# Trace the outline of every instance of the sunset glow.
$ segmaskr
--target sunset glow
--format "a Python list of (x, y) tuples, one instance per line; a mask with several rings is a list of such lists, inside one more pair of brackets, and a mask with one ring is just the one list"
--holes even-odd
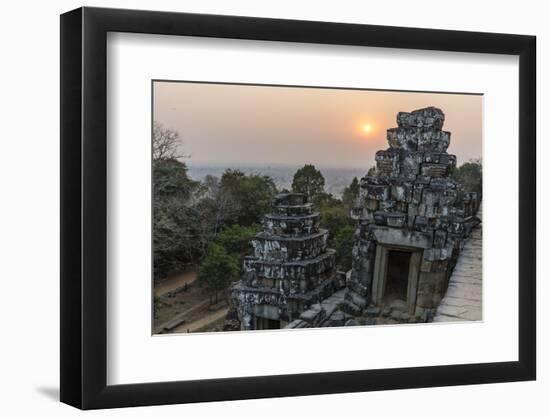
[(160, 81), (154, 83), (154, 121), (179, 132), (182, 145), (181, 152), (191, 156), (184, 162), (191, 166), (243, 166), (249, 164), (263, 166), (286, 165), (301, 166), (306, 161), (318, 167), (349, 167), (367, 169), (373, 165), (376, 151), (388, 148), (386, 130), (395, 127), (397, 113), (432, 106), (440, 108), (445, 114), (444, 129), (453, 132), (449, 152), (456, 154), (460, 164), (481, 156), (482, 95), (445, 94), (384, 91), (211, 84)]
[(369, 133), (373, 130), (373, 128), (372, 124), (368, 123), (364, 123), (362, 127), (363, 132), (368, 134)]

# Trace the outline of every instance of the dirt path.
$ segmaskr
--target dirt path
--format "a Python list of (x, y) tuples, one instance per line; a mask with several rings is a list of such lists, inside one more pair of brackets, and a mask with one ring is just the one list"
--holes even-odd
[[(209, 300), (207, 299), (182, 312), (175, 315), (171, 319), (156, 326), (155, 333), (161, 332), (165, 328), (170, 327), (171, 323), (183, 319), (187, 316), (193, 315), (195, 313), (200, 310), (206, 310), (210, 304)], [(184, 325), (182, 325), (174, 328), (174, 330)]]
[(173, 333), (178, 333), (193, 332), (199, 330), (204, 327), (208, 325), (225, 317), (228, 311), (228, 306), (219, 310), (213, 312), (199, 319), (189, 323), (185, 323), (180, 326), (176, 327), (173, 331)]
[(171, 291), (173, 291), (184, 286), (185, 284), (189, 285), (195, 281), (197, 277), (197, 271), (188, 271), (161, 281), (162, 282), (155, 283), (154, 290), (156, 296), (161, 296)]

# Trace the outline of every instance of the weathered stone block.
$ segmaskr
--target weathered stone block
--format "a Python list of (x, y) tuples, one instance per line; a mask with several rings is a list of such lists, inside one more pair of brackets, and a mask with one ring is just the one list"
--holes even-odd
[(393, 227), (401, 228), (404, 227), (406, 222), (407, 216), (405, 213), (387, 213), (386, 216), (386, 221), (388, 226)]
[[(417, 215), (414, 220), (414, 228), (420, 231), (427, 231), (428, 225), (428, 218), (422, 215)], [(420, 207), (418, 208), (419, 212), (421, 211)]]
[(290, 205), (286, 204), (276, 205), (272, 205), (272, 210), (273, 214), (285, 216), (300, 216), (312, 214), (314, 213), (312, 203), (307, 203), (299, 205)]
[(395, 207), (395, 211), (403, 213), (407, 213), (408, 209), (408, 203), (406, 202), (396, 202)]
[(364, 297), (354, 292), (348, 291), (346, 295), (346, 299), (350, 301), (352, 303), (360, 308), (362, 308), (366, 307), (367, 303), (367, 299)]
[(425, 309), (431, 309), (436, 307), (436, 300), (444, 295), (444, 284), (446, 281), (446, 277), (444, 272), (421, 272), (419, 278), (417, 290), (417, 305)]
[(423, 163), (421, 166), (421, 171), (422, 175), (438, 178), (439, 177), (444, 177), (449, 175), (450, 171), (448, 165), (436, 163)]
[(420, 270), (422, 272), (431, 272), (431, 270), (433, 262), (423, 259), (422, 258)]
[(422, 193), (424, 188), (424, 184), (421, 184), (415, 183), (413, 187), (411, 198), (411, 203), (419, 204), (422, 200)]
[(433, 243), (434, 247), (438, 248), (442, 248), (445, 246), (446, 242), (447, 233), (443, 230), (436, 230), (434, 233), (434, 241)]
[(398, 202), (410, 202), (412, 195), (412, 190), (413, 188), (411, 183), (407, 182), (397, 183), (391, 187), (391, 198)]
[(379, 206), (380, 210), (387, 211), (391, 211), (396, 208), (396, 201), (392, 200), (385, 200), (379, 202)]
[(385, 185), (380, 185), (368, 184), (366, 187), (367, 192), (366, 197), (368, 199), (382, 201), (388, 200), (390, 196), (390, 187)]
[(371, 198), (367, 198), (365, 202), (365, 207), (370, 211), (374, 211), (378, 210), (379, 206), (379, 202), (377, 199)]
[(286, 237), (269, 233), (262, 232), (258, 234), (252, 244), (254, 248), (255, 257), (269, 260), (292, 261), (297, 261), (305, 259), (310, 259), (320, 255), (326, 251), (326, 243), (328, 236), (328, 231), (320, 229), (319, 232), (306, 236)]
[(269, 305), (254, 305), (253, 311), (255, 316), (274, 320), (279, 320), (280, 318), (280, 311), (278, 307), (277, 306)]
[[(396, 321), (408, 321), (409, 317), (409, 315), (399, 310), (392, 310), (390, 316), (390, 318)], [(405, 316), (403, 315), (406, 314)]]
[(443, 112), (439, 109), (434, 107), (428, 107), (426, 108), (417, 110), (410, 112), (399, 112), (397, 115), (397, 124), (401, 127), (424, 127), (436, 129), (441, 129), (443, 125), (445, 117)]
[(387, 217), (385, 212), (381, 211), (376, 211), (373, 216), (375, 224), (378, 225), (385, 226), (387, 223)]
[(399, 171), (398, 160), (399, 162), (399, 154), (396, 152), (392, 152), (390, 150), (386, 151), (378, 151), (375, 156), (377, 171), (382, 175), (389, 175), (393, 173), (398, 173)]
[(282, 193), (284, 194), (279, 194), (275, 196), (272, 202), (272, 206), (274, 207), (301, 206), (305, 205), (309, 203), (307, 195), (302, 193)]
[(326, 318), (326, 314), (325, 310), (321, 309), (321, 305), (314, 305), (309, 309), (300, 314), (300, 320), (306, 321), (307, 322), (311, 324), (320, 322), (321, 321)]
[(403, 157), (401, 164), (401, 173), (405, 175), (409, 175), (411, 174), (415, 175), (419, 174), (420, 170), (420, 165), (422, 162), (422, 154), (420, 153), (412, 152)]
[(361, 307), (360, 307), (356, 304), (355, 304), (350, 301), (344, 301), (344, 302), (340, 304), (340, 310), (353, 316), (357, 316), (361, 314)]
[(452, 167), (456, 166), (456, 156), (454, 155), (449, 154), (445, 153), (441, 153), (440, 155), (439, 153), (439, 163), (447, 165)]
[(389, 145), (392, 150), (396, 150), (400, 149), (410, 151), (416, 151), (417, 147), (417, 132), (416, 128), (412, 127), (400, 127), (396, 128), (387, 130), (387, 137)]
[(368, 287), (357, 280), (353, 280), (348, 282), (348, 289), (368, 299), (369, 291)]
[(282, 236), (293, 236), (306, 235), (318, 232), (319, 230), (319, 212), (306, 215), (301, 215), (285, 216), (277, 214), (267, 214), (262, 221), (265, 233), (270, 233)]
[(270, 261), (261, 258), (249, 257), (245, 257), (243, 264), (245, 272), (254, 271), (257, 277), (262, 277), (276, 279), (304, 279), (310, 276), (318, 276), (327, 272), (332, 273), (335, 266), (335, 250), (327, 249), (325, 253), (312, 260), (306, 260), (290, 262)]
[(408, 204), (408, 208), (407, 213), (409, 219), (412, 218), (414, 219), (414, 216), (418, 215), (418, 204), (412, 203), (410, 204)]
[(285, 325), (285, 329), (296, 329), (309, 327), (308, 323), (306, 321), (298, 319), (291, 321), (286, 327)]
[(430, 187), (431, 188), (424, 188), (423, 192), (422, 193), (422, 203), (426, 205), (426, 208), (431, 207), (439, 203), (440, 193)]
[(369, 306), (365, 311), (365, 315), (368, 317), (377, 317), (382, 314), (381, 313), (382, 311), (380, 307), (374, 306)]

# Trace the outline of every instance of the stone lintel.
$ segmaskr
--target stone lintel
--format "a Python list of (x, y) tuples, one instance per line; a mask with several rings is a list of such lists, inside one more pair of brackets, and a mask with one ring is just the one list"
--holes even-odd
[(370, 228), (376, 239), (379, 243), (386, 245), (401, 246), (425, 249), (432, 247), (433, 241), (433, 233), (416, 231), (402, 228), (393, 228), (385, 226), (381, 226), (371, 225)]

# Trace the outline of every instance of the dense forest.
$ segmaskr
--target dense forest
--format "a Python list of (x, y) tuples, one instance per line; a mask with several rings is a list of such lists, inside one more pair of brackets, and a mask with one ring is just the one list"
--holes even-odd
[[(237, 169), (228, 169), (219, 177), (208, 175), (199, 182), (190, 178), (184, 155), (179, 153), (179, 142), (178, 133), (155, 124), (153, 132), (153, 211), (154, 279), (159, 280), (189, 269), (198, 270), (198, 281), (206, 290), (213, 304), (227, 287), (241, 276), (243, 257), (252, 251), (251, 240), (259, 230), (263, 216), (269, 211), (272, 198), (276, 193), (288, 190), (278, 190), (271, 177), (258, 174), (246, 174)], [(293, 192), (300, 192), (308, 194), (315, 207), (321, 214), (321, 227), (329, 230), (329, 247), (336, 249), (338, 269), (345, 271), (351, 269), (351, 257), (354, 240), (355, 224), (349, 213), (359, 189), (359, 182), (356, 176), (344, 190), (340, 199), (325, 191), (325, 179), (321, 171), (312, 165), (306, 164), (295, 172), (291, 187)], [(481, 192), (481, 161), (471, 161), (456, 169), (452, 177), (464, 183), (467, 190)], [(375, 172), (373, 167), (368, 174)]]

